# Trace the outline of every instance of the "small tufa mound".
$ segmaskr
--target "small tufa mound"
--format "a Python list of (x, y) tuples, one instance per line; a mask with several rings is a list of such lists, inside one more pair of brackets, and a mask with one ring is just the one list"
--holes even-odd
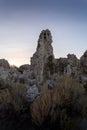
[(36, 98), (37, 97), (40, 95), (38, 87), (35, 85), (31, 86), (27, 91), (26, 98), (27, 96), (27, 101), (29, 102), (33, 102)]

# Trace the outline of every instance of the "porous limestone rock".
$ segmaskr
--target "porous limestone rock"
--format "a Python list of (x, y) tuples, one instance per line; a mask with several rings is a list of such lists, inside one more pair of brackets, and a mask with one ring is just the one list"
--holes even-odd
[(10, 80), (10, 76), (9, 69), (5, 68), (2, 66), (0, 66), (0, 79), (5, 80)]
[(57, 73), (53, 74), (49, 82), (48, 83), (48, 89), (52, 89), (57, 86), (59, 81), (59, 77)]
[(28, 101), (30, 102), (34, 101), (36, 97), (40, 95), (38, 87), (35, 85), (32, 86), (28, 88), (26, 96)]
[(71, 65), (69, 64), (65, 67), (64, 68), (64, 74), (71, 75), (72, 71)]
[(31, 59), (31, 66), (33, 70), (35, 77), (37, 81), (38, 82), (42, 83), (45, 79), (49, 78), (50, 76), (53, 72), (54, 67), (53, 69), (54, 61), (53, 48), (51, 44), (52, 44), (52, 37), (50, 32), (47, 28), (47, 30), (43, 30), (40, 35), (39, 38), (37, 47), (36, 51)]

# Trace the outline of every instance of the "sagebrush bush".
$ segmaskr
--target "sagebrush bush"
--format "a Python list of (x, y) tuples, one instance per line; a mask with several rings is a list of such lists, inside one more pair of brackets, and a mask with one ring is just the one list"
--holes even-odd
[(83, 117), (86, 116), (87, 118), (87, 94), (85, 93), (84, 95), (80, 96), (78, 102), (74, 105), (76, 105), (76, 109), (81, 113)]
[(63, 90), (63, 88), (61, 87), (59, 87), (56, 89), (52, 92), (53, 91), (48, 91), (45, 93), (44, 93), (32, 103), (31, 108), (32, 121), (37, 125), (41, 125), (49, 119), (49, 121), (47, 122), (53, 123), (60, 118), (60, 116), (61, 108), (67, 106), (68, 102), (69, 104), (69, 99), (70, 95), (68, 93), (64, 93)]
[(58, 113), (56, 110), (56, 106), (53, 102), (52, 93), (48, 91), (47, 93), (43, 93), (39, 98), (38, 96), (38, 99), (32, 103), (31, 108), (31, 113), (33, 122), (37, 125), (42, 125), (45, 121), (49, 119), (50, 121), (49, 122), (53, 120), (54, 119), (55, 121), (55, 117), (59, 115), (58, 114), (61, 112)]
[[(44, 124), (45, 121), (46, 123), (48, 118), (49, 119), (48, 122), (52, 123), (59, 119), (60, 119), (62, 110), (65, 109), (66, 109), (67, 113), (65, 114), (67, 114), (69, 110), (70, 113), (68, 114), (72, 113), (72, 111), (76, 110), (79, 111), (79, 109), (77, 109), (77, 105), (79, 101), (79, 99), (83, 94), (84, 96), (85, 91), (83, 86), (78, 83), (73, 79), (70, 77), (66, 77), (64, 76), (60, 78), (60, 82), (59, 83), (53, 90), (53, 91), (48, 90), (43, 92), (41, 96), (34, 101), (31, 106), (31, 112), (32, 120), (35, 124), (39, 126)], [(70, 111), (69, 109), (71, 109), (71, 112)]]
[(27, 91), (26, 86), (22, 85), (24, 84), (16, 83), (8, 83), (8, 81), (0, 80), (0, 109), (3, 108), (5, 108), (3, 107), (7, 105), (5, 104), (11, 104), (13, 107), (15, 111), (21, 111), (22, 110), (24, 106), (23, 106), (26, 99), (25, 100), (26, 93), (26, 89)]
[(13, 106), (15, 110), (16, 111), (21, 111), (23, 109), (23, 105), (25, 101), (26, 89), (26, 87), (22, 84), (17, 83), (15, 84), (14, 84), (10, 90), (11, 99), (11, 103)]
[(3, 89), (5, 90), (0, 90), (0, 109), (2, 109), (6, 107), (6, 105), (10, 103), (11, 102), (11, 98), (10, 93), (8, 89)]
[(9, 88), (9, 86), (8, 82), (3, 80), (4, 79), (0, 79), (0, 91), (2, 89)]

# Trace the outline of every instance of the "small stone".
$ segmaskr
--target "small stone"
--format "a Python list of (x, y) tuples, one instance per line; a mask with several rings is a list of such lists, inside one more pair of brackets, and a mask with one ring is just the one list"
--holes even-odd
[(35, 100), (37, 96), (39, 96), (40, 95), (38, 87), (35, 85), (31, 86), (30, 88), (28, 88), (26, 96), (28, 101), (31, 102)]

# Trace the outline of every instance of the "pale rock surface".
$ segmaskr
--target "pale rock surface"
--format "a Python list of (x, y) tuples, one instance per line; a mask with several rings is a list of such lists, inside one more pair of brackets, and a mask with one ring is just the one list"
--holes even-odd
[[(47, 28), (47, 30), (43, 30), (40, 35), (39, 37), (38, 44), (36, 51), (31, 59), (31, 65), (34, 72), (35, 77), (38, 82), (42, 83), (45, 79), (47, 77), (49, 78), (51, 74), (51, 70), (53, 70), (49, 68), (53, 66), (52, 65), (54, 61), (53, 49), (51, 43), (52, 45), (52, 37), (50, 32)], [(46, 67), (48, 70), (47, 69), (45, 74), (45, 71)], [(48, 64), (49, 61), (49, 66)]]
[(0, 69), (0, 79), (5, 80), (9, 80), (10, 78), (10, 74), (8, 69), (1, 66)]
[(52, 89), (57, 86), (59, 81), (59, 77), (57, 73), (53, 74), (49, 82), (48, 83), (48, 89)]
[(72, 71), (71, 65), (69, 64), (65, 67), (64, 68), (64, 74), (67, 75), (65, 74), (70, 75), (71, 75)]
[(81, 79), (82, 77), (82, 82), (84, 86), (86, 82), (87, 84), (87, 75), (82, 75)]
[(32, 86), (28, 88), (26, 96), (28, 101), (31, 102), (35, 100), (37, 96), (39, 96), (40, 95), (38, 87), (35, 85)]

